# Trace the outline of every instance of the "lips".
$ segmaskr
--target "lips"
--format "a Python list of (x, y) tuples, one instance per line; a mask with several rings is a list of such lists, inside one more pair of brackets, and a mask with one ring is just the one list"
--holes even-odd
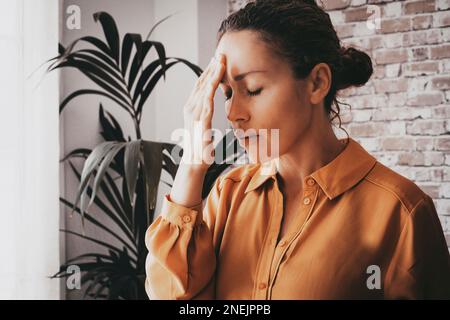
[(237, 138), (243, 140), (249, 138), (247, 139), (254, 137), (258, 137), (258, 135), (241, 135), (236, 137), (239, 137)]
[(248, 134), (246, 135), (242, 133), (242, 130), (234, 130), (234, 132), (235, 136), (239, 139), (251, 138), (252, 137), (258, 136), (258, 134)]

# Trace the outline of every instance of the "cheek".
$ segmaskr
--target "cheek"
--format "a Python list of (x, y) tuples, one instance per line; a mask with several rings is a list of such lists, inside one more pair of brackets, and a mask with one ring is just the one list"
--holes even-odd
[[(280, 112), (279, 112), (271, 118), (271, 128), (279, 128), (279, 153), (281, 154), (285, 152), (289, 149), (291, 145), (298, 141), (301, 136), (306, 134), (306, 130), (308, 130), (308, 122), (309, 117), (307, 109), (301, 106), (297, 105), (291, 105), (280, 108)], [(274, 137), (270, 134), (268, 143), (271, 144), (270, 138)]]

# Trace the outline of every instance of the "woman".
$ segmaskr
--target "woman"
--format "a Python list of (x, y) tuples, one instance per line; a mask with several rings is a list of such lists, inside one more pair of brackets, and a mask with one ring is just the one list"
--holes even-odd
[[(333, 133), (331, 120), (340, 115), (336, 95), (340, 89), (365, 84), (373, 72), (370, 57), (359, 50), (341, 47), (328, 15), (312, 1), (279, 1), (265, 0), (251, 3), (222, 22), (218, 35), (217, 60), (210, 63), (199, 79), (184, 108), (185, 127), (192, 133), (198, 124), (205, 131), (211, 128), (214, 94), (219, 85), (225, 94), (227, 117), (253, 162), (233, 169), (217, 180), (203, 207), (201, 200), (201, 188), (208, 165), (205, 151), (210, 140), (200, 141), (203, 152), (187, 149), (170, 193), (165, 196), (161, 214), (147, 229), (146, 244), (149, 251), (146, 263), (146, 290), (150, 299), (357, 299), (450, 298), (450, 256), (433, 201), (412, 182), (382, 165), (350, 137), (339, 140)], [(262, 160), (261, 154), (251, 147), (257, 144), (278, 147), (278, 155)], [(263, 129), (279, 129), (279, 141), (272, 141), (274, 136), (259, 134)], [(250, 136), (251, 128), (258, 134)]]

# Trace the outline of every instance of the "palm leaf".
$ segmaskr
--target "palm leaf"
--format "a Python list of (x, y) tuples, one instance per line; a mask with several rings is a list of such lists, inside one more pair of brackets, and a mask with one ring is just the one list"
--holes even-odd
[(147, 141), (143, 141), (143, 161), (142, 165), (144, 169), (145, 175), (145, 180), (147, 191), (147, 200), (148, 210), (152, 210), (155, 209), (158, 186), (162, 169), (162, 148), (161, 144), (157, 142)]
[[(111, 195), (105, 191), (107, 190), (102, 182), (101, 186), (102, 190), (105, 194), (110, 196), (109, 200), (110, 204), (117, 210), (115, 212), (111, 211), (98, 197), (94, 198), (95, 203), (102, 211), (106, 215), (117, 225), (133, 244), (135, 243), (135, 239), (131, 233), (130, 228), (127, 224), (125, 213), (122, 214), (120, 209), (116, 207)], [(135, 248), (129, 247), (128, 243), (119, 236), (114, 232), (101, 223), (86, 214), (82, 215), (81, 214), (81, 209), (76, 206), (76, 211), (81, 215), (83, 230), (84, 234), (84, 220), (85, 218), (99, 227), (106, 231), (112, 235), (126, 246), (127, 246), (135, 253), (137, 252)], [(72, 170), (80, 181), (81, 179), (80, 175), (72, 163), (69, 163), (72, 169)], [(89, 186), (86, 191), (89, 196), (92, 196), (92, 190)], [(66, 199), (65, 202), (69, 203)]]
[(80, 206), (81, 210), (81, 214), (83, 217), (84, 213), (85, 205), (86, 187), (93, 172), (96, 167), (100, 162), (106, 154), (115, 144), (114, 142), (104, 142), (95, 147), (91, 153), (86, 160), (84, 165), (83, 170), (81, 175), (80, 184), (74, 204), (78, 206), (78, 201), (82, 200)]
[(115, 22), (111, 15), (105, 12), (98, 12), (94, 14), (94, 21), (101, 23), (104, 33), (106, 39), (113, 58), (119, 64), (120, 49), (119, 40), (119, 35), (117, 27)]
[(131, 114), (129, 108), (126, 103), (122, 102), (112, 95), (108, 93), (99, 90), (89, 89), (83, 89), (75, 91), (68, 96), (60, 103), (59, 112), (61, 113), (67, 104), (73, 99), (79, 96), (87, 94), (94, 94), (107, 97), (116, 103), (129, 113)]
[(106, 170), (110, 167), (110, 163), (112, 162), (114, 158), (117, 154), (122, 148), (126, 147), (126, 143), (117, 143), (108, 151), (103, 160), (100, 164), (99, 167), (98, 171), (95, 177), (93, 188), (93, 192), (89, 203), (87, 207), (88, 208), (92, 203), (94, 199), (105, 174)]
[[(127, 143), (125, 150), (125, 160), (124, 158), (125, 166), (125, 177), (127, 184), (128, 189), (128, 194), (132, 196), (135, 192), (136, 182), (138, 174), (138, 167), (140, 158), (141, 148), (141, 142), (142, 141), (138, 140)], [(130, 199), (132, 204), (134, 204), (134, 199)]]
[(96, 66), (75, 57), (69, 57), (68, 59), (54, 68), (68, 67), (72, 67), (77, 69), (83, 73), (87, 77), (100, 87), (120, 101), (127, 106), (127, 109), (131, 109), (130, 103), (131, 99), (127, 96), (128, 94), (122, 86), (110, 76), (105, 72)]
[(133, 43), (136, 47), (136, 58), (138, 59), (138, 63), (141, 63), (142, 44), (142, 40), (140, 35), (138, 34), (132, 34), (128, 33), (124, 36), (122, 44), (122, 53), (121, 68), (122, 76), (125, 76), (127, 71), (133, 45)]

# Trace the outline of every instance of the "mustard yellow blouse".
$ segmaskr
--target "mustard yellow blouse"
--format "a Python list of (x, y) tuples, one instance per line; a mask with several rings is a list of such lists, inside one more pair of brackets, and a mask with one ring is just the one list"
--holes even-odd
[(332, 161), (303, 180), (303, 200), (299, 203), (298, 214), (282, 239), (278, 239), (283, 212), (283, 196), (279, 189), (276, 174), (276, 167), (271, 161), (261, 164), (244, 164), (219, 177), (204, 204), (188, 208), (172, 202), (169, 195), (165, 195), (161, 213), (149, 227), (146, 233), (146, 245), (149, 251), (146, 262), (146, 291), (150, 299), (357, 299), (450, 298), (450, 257), (441, 225), (432, 200), (412, 182), (381, 164), (356, 141), (349, 137), (347, 147)]

